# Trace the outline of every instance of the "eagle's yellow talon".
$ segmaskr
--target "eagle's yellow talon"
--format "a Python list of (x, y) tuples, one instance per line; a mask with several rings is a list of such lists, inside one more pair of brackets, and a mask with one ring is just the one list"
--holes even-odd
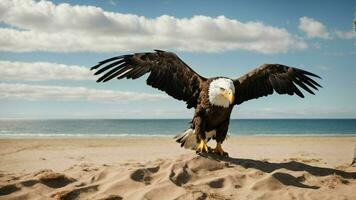
[(199, 153), (206, 152), (206, 153), (210, 151), (208, 150), (209, 148), (204, 140), (201, 140), (199, 144), (197, 145), (196, 149), (197, 153)]
[(221, 143), (218, 142), (216, 146), (217, 147), (213, 149), (213, 152), (218, 154), (222, 156), (227, 155), (227, 154), (222, 148)]

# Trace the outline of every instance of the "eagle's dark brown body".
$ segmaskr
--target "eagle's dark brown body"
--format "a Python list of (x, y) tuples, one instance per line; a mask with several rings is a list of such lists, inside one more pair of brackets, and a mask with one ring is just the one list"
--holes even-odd
[[(201, 93), (199, 97), (198, 103), (195, 109), (194, 116), (192, 120), (192, 128), (196, 133), (200, 137), (205, 139), (205, 132), (210, 132), (208, 131), (216, 130), (216, 138), (212, 138), (222, 142), (223, 142), (225, 138), (227, 133), (230, 120), (230, 116), (233, 109), (234, 105), (231, 105), (227, 108), (219, 106), (212, 105), (209, 101), (208, 94), (208, 86), (212, 80), (217, 78), (211, 78), (206, 81), (207, 86), (203, 87)], [(221, 77), (216, 77), (219, 78)]]
[[(307, 71), (296, 68), (278, 64), (265, 64), (236, 79), (222, 78), (224, 77), (208, 78), (202, 77), (186, 64), (174, 53), (157, 50), (155, 52), (139, 53), (114, 57), (100, 62), (91, 69), (96, 69), (95, 75), (105, 72), (96, 82), (105, 82), (114, 78), (121, 79), (123, 78), (134, 79), (138, 78), (147, 73), (149, 73), (146, 84), (163, 91), (177, 100), (181, 100), (186, 102), (188, 108), (195, 108), (195, 111), (191, 127), (194, 132), (189, 133), (181, 135), (177, 141), (183, 144), (190, 135), (194, 133), (197, 139), (202, 142), (197, 148), (201, 150), (207, 149), (203, 142), (206, 138), (206, 133), (215, 129), (216, 135), (212, 137), (218, 142), (218, 150), (223, 151), (219, 145), (225, 140), (228, 129), (231, 114), (233, 107), (246, 101), (264, 96), (271, 95), (275, 91), (279, 94), (297, 95), (303, 98), (304, 96), (297, 86), (312, 94), (314, 94), (310, 87), (317, 90), (317, 87), (321, 87), (318, 83), (308, 76), (320, 78), (320, 77)], [(227, 106), (214, 105), (211, 99), (210, 93), (212, 82), (221, 78), (232, 84), (229, 89), (230, 104)], [(222, 94), (226, 94), (225, 88), (221, 88)], [(233, 97), (230, 91), (234, 92)]]

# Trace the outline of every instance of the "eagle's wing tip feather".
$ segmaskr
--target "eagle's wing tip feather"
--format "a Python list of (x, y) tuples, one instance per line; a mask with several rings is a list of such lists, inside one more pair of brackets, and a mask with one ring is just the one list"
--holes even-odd
[(102, 65), (99, 63), (98, 64), (90, 68), (90, 70), (92, 70), (96, 69)]
[(154, 51), (159, 53), (160, 52), (165, 52), (165, 51), (157, 49), (154, 49)]

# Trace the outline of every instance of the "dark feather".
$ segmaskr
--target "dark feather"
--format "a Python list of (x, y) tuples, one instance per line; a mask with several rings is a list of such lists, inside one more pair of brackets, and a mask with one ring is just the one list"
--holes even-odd
[(97, 75), (111, 68), (124, 62), (123, 60), (118, 60), (120, 61), (114, 62), (102, 68), (94, 73), (94, 75)]
[(299, 97), (304, 98), (304, 96), (302, 92), (293, 84), (292, 85), (292, 86), (294, 93), (298, 95)]
[(114, 57), (104, 60), (100, 62), (96, 65), (91, 68), (90, 70), (92, 70), (96, 69), (106, 63), (116, 60), (123, 58), (123, 56), (117, 56), (115, 57)]
[(299, 86), (310, 93), (314, 95), (314, 92), (307, 87), (304, 83), (296, 79), (293, 81)]
[(320, 78), (319, 76), (313, 73), (300, 69), (278, 64), (266, 64), (255, 69), (250, 72), (239, 78), (234, 80), (235, 88), (236, 92), (236, 104), (241, 104), (242, 102), (268, 95), (272, 94), (273, 90), (280, 94), (287, 94), (291, 95), (295, 94), (304, 99), (303, 93), (298, 89), (297, 85), (309, 93), (314, 94), (314, 93), (310, 88), (318, 90), (317, 86), (318, 87), (322, 87), (317, 82), (309, 77), (310, 76)]
[[(109, 74), (109, 76), (105, 77), (103, 81), (104, 82), (106, 82), (116, 77), (118, 78), (122, 76), (120, 75), (125, 76), (121, 74), (125, 73), (127, 70), (132, 69), (124, 63), (124, 64), (117, 69), (119, 71), (115, 71), (114, 73)], [(103, 78), (105, 76), (104, 74)]]
[(106, 73), (97, 80), (97, 82), (101, 82), (101, 81), (105, 82), (105, 80), (109, 77), (114, 74), (117, 74), (114, 72), (116, 72), (121, 69), (121, 68), (125, 66), (125, 63), (122, 63), (122, 64), (112, 69), (108, 72)]
[(298, 69), (304, 74), (305, 74), (316, 77), (320, 79), (321, 79), (321, 77), (313, 73), (303, 70)]
[(313, 84), (321, 88), (323, 87), (317, 83), (317, 82), (310, 78), (306, 76), (304, 78), (311, 82)]
[[(146, 82), (149, 85), (160, 90), (164, 91), (171, 96), (177, 99), (187, 102), (187, 108), (196, 107), (198, 100), (201, 88), (199, 87), (201, 82), (207, 80), (198, 74), (182, 61), (178, 56), (173, 53), (159, 50), (155, 50), (155, 52), (139, 53), (114, 57), (100, 62), (100, 63), (91, 69), (99, 69), (94, 75), (103, 74), (96, 82), (106, 82), (114, 78), (120, 79), (124, 78), (135, 79), (140, 77), (147, 73), (150, 74)], [(111, 63), (105, 66), (103, 65), (107, 63)], [(127, 70), (131, 71), (126, 72)]]

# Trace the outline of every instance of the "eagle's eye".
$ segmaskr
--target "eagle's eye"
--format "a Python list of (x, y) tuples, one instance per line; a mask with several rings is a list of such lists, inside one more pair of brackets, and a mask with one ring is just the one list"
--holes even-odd
[(221, 87), (220, 86), (220, 90), (221, 92), (225, 91), (225, 89)]

